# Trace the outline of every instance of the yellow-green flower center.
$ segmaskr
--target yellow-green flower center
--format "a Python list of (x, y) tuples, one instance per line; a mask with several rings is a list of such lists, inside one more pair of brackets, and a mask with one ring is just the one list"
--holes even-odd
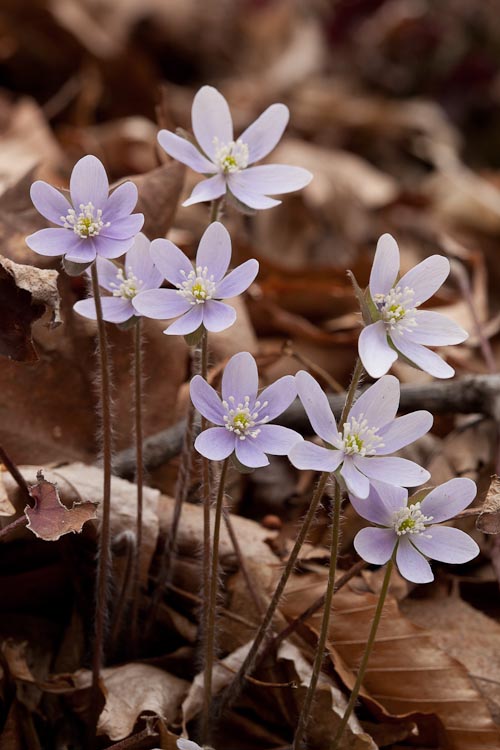
[(101, 230), (110, 226), (110, 222), (104, 223), (102, 219), (102, 210), (95, 208), (91, 201), (87, 204), (80, 204), (78, 215), (74, 209), (69, 209), (68, 214), (60, 217), (63, 224), (64, 228), (71, 229), (80, 237), (84, 239), (90, 238), (98, 236)]

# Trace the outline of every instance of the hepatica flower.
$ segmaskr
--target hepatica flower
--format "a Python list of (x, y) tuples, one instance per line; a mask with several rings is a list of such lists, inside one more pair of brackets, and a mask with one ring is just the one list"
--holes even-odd
[(366, 370), (372, 377), (377, 378), (385, 374), (396, 360), (399, 353), (416, 366), (437, 378), (453, 377), (454, 371), (439, 355), (425, 347), (457, 344), (462, 342), (469, 336), (462, 328), (442, 314), (416, 309), (437, 291), (450, 273), (450, 263), (444, 256), (434, 255), (424, 260), (398, 280), (400, 262), (398, 245), (391, 235), (385, 233), (379, 240), (370, 277), (369, 288), (376, 320), (361, 331), (359, 342), (359, 355)]
[(199, 374), (192, 379), (190, 388), (192, 403), (202, 415), (216, 426), (203, 431), (195, 440), (195, 447), (199, 453), (212, 460), (222, 460), (234, 453), (241, 464), (252, 469), (270, 464), (266, 454), (277, 455), (287, 455), (293, 445), (302, 440), (300, 434), (288, 428), (268, 423), (278, 416), (290, 405), (298, 393), (294, 376), (284, 376), (258, 394), (258, 373), (254, 358), (247, 352), (240, 352), (231, 358), (225, 368), (222, 378), (222, 399), (216, 392)]
[(59, 227), (40, 230), (26, 238), (27, 245), (37, 253), (48, 256), (64, 256), (67, 261), (80, 264), (91, 264), (98, 255), (105, 258), (117, 258), (130, 248), (136, 235), (142, 227), (144, 218), (140, 213), (132, 214), (138, 195), (136, 186), (131, 182), (123, 183), (109, 195), (109, 183), (103, 164), (95, 156), (89, 155), (79, 160), (72, 171), (70, 182), (71, 203), (62, 193), (43, 181), (36, 181), (31, 188), (31, 198), (37, 210), (47, 219)]
[(199, 148), (187, 140), (167, 130), (161, 130), (158, 136), (159, 143), (169, 155), (209, 178), (195, 186), (190, 198), (182, 204), (188, 206), (199, 202), (213, 200), (224, 196), (228, 190), (242, 203), (254, 209), (266, 209), (277, 205), (281, 202), (267, 196), (300, 190), (310, 182), (312, 174), (303, 168), (284, 165), (250, 166), (269, 154), (276, 146), (282, 135), (289, 119), (289, 109), (283, 104), (273, 104), (235, 140), (231, 114), (226, 100), (218, 90), (210, 86), (204, 86), (197, 93), (192, 104), (192, 126)]
[[(153, 263), (150, 251), (151, 244), (144, 234), (139, 233), (136, 237), (132, 246), (126, 253), (124, 267), (118, 266), (109, 260), (98, 257), (96, 261), (99, 283), (100, 287), (108, 294), (100, 296), (104, 320), (114, 323), (124, 323), (139, 314), (133, 306), (132, 301), (139, 292), (150, 289), (157, 289), (163, 281), (163, 276)], [(74, 305), (74, 310), (82, 316), (96, 320), (95, 302), (93, 296), (87, 299), (79, 301)]]
[(220, 300), (238, 296), (249, 287), (258, 273), (259, 264), (254, 258), (245, 262), (226, 275), (231, 257), (231, 242), (229, 234), (220, 222), (212, 222), (201, 238), (194, 265), (178, 247), (168, 240), (158, 239), (151, 242), (151, 257), (163, 276), (173, 285), (176, 289), (153, 289), (142, 292), (133, 299), (133, 306), (139, 314), (158, 319), (179, 318), (163, 332), (171, 335), (180, 334), (185, 335), (193, 332), (203, 325), (208, 331), (219, 332), (231, 326), (236, 318), (235, 310)]
[(344, 424), (338, 429), (326, 395), (313, 377), (304, 370), (296, 374), (298, 394), (314, 430), (324, 443), (324, 447), (306, 441), (294, 446), (289, 454), (290, 461), (296, 468), (331, 472), (339, 470), (349, 492), (360, 498), (368, 498), (372, 480), (380, 480), (397, 486), (417, 486), (428, 480), (430, 476), (428, 472), (415, 463), (406, 459), (389, 455), (418, 439), (432, 427), (433, 417), (428, 411), (417, 411), (395, 419), (399, 404), (400, 388), (398, 380), (390, 375), (384, 376), (361, 395), (354, 404)]
[(382, 565), (388, 561), (396, 549), (396, 563), (402, 576), (413, 582), (424, 583), (434, 580), (427, 558), (453, 564), (461, 564), (473, 559), (479, 552), (478, 546), (468, 534), (456, 528), (432, 525), (451, 519), (469, 505), (476, 495), (476, 486), (472, 480), (465, 478), (456, 478), (436, 487), (421, 501), (409, 500), (406, 489), (373, 482), (368, 500), (350, 499), (359, 515), (377, 525), (363, 529), (355, 536), (354, 545), (359, 555), (367, 562)]
[(182, 738), (178, 738), (177, 741), (177, 748), (180, 750), (203, 750), (203, 748), (193, 741)]

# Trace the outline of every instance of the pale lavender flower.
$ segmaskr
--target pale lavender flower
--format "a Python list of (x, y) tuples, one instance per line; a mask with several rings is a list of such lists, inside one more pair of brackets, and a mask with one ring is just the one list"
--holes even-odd
[(194, 333), (203, 325), (208, 331), (219, 332), (231, 326), (236, 318), (235, 310), (220, 300), (238, 296), (249, 287), (258, 273), (259, 263), (254, 259), (248, 260), (226, 275), (231, 258), (231, 240), (228, 232), (220, 222), (213, 222), (206, 230), (200, 241), (194, 265), (176, 245), (165, 239), (154, 240), (151, 245), (151, 255), (157, 267), (175, 289), (157, 289), (142, 292), (133, 299), (133, 304), (138, 313), (147, 317), (158, 319), (179, 318), (163, 332), (170, 335)]
[(137, 188), (131, 181), (118, 186), (109, 196), (109, 182), (103, 165), (95, 156), (87, 155), (78, 161), (72, 171), (70, 182), (71, 204), (62, 193), (43, 181), (35, 181), (31, 188), (31, 198), (36, 209), (47, 219), (59, 227), (40, 230), (26, 238), (27, 245), (37, 253), (48, 256), (65, 256), (66, 261), (79, 264), (91, 264), (98, 255), (105, 258), (118, 258), (130, 248), (136, 235), (142, 227), (145, 218), (140, 213), (132, 214), (138, 198)]
[(473, 559), (479, 552), (479, 547), (469, 535), (458, 529), (446, 526), (436, 526), (432, 524), (450, 520), (470, 504), (476, 495), (476, 485), (472, 480), (465, 478), (455, 478), (435, 488), (419, 501), (408, 500), (408, 492), (404, 489), (373, 481), (368, 500), (350, 499), (359, 515), (378, 526), (363, 528), (354, 538), (354, 545), (359, 555), (369, 563), (383, 565), (390, 559), (396, 548), (396, 564), (402, 576), (415, 583), (424, 583), (432, 581), (434, 577), (427, 558), (451, 564), (461, 564)]
[[(126, 252), (124, 268), (115, 264), (109, 260), (97, 256), (96, 263), (99, 282), (99, 286), (109, 294), (100, 296), (104, 320), (113, 323), (124, 323), (139, 314), (135, 309), (132, 303), (135, 296), (142, 291), (150, 289), (156, 289), (163, 283), (163, 276), (153, 263), (150, 251), (151, 243), (144, 234), (140, 233), (135, 237), (133, 246)], [(79, 301), (75, 304), (73, 309), (80, 315), (95, 320), (96, 316), (95, 299), (91, 296), (87, 299)]]
[(293, 447), (289, 455), (290, 462), (297, 468), (331, 472), (339, 470), (349, 492), (360, 498), (367, 498), (372, 480), (381, 480), (397, 486), (417, 486), (428, 480), (431, 474), (415, 463), (400, 457), (393, 457), (389, 455), (418, 439), (432, 427), (433, 417), (428, 411), (418, 411), (396, 418), (400, 395), (399, 381), (391, 375), (384, 376), (361, 395), (355, 402), (339, 432), (327, 398), (316, 380), (307, 371), (299, 371), (296, 376), (298, 394), (313, 428), (327, 447), (323, 447), (310, 442), (302, 442)]
[(177, 738), (177, 748), (180, 750), (203, 750), (203, 748), (193, 741), (187, 739), (181, 738)]
[(300, 434), (291, 429), (268, 423), (283, 412), (298, 395), (294, 376), (284, 376), (258, 394), (258, 373), (254, 358), (247, 352), (240, 352), (230, 359), (224, 370), (222, 378), (222, 400), (210, 385), (199, 375), (193, 378), (190, 389), (192, 402), (200, 414), (216, 426), (203, 431), (195, 440), (195, 447), (199, 453), (212, 460), (223, 460), (235, 452), (237, 460), (246, 467), (254, 468), (269, 465), (267, 455), (286, 455), (294, 444), (302, 440)]
[(283, 133), (289, 118), (289, 110), (284, 104), (272, 104), (235, 141), (231, 114), (226, 100), (218, 90), (210, 86), (203, 86), (194, 97), (192, 108), (192, 126), (199, 148), (186, 139), (166, 130), (161, 130), (158, 136), (159, 143), (169, 155), (210, 178), (197, 184), (190, 197), (183, 205), (188, 206), (198, 202), (214, 200), (230, 192), (243, 204), (254, 209), (266, 209), (277, 205), (281, 202), (267, 196), (287, 193), (304, 188), (312, 178), (312, 174), (303, 168), (284, 165), (263, 165), (254, 167), (250, 165), (266, 156), (275, 148)]
[(400, 354), (414, 365), (437, 378), (448, 378), (454, 376), (454, 370), (437, 354), (425, 347), (451, 345), (463, 342), (468, 336), (467, 332), (445, 316), (436, 312), (416, 309), (437, 291), (450, 273), (450, 265), (448, 259), (440, 255), (434, 255), (424, 260), (408, 272), (398, 281), (400, 263), (398, 246), (392, 235), (384, 234), (379, 239), (370, 278), (369, 287), (374, 313), (374, 322), (363, 329), (359, 338), (359, 354), (364, 367), (372, 377), (377, 378), (387, 373)]

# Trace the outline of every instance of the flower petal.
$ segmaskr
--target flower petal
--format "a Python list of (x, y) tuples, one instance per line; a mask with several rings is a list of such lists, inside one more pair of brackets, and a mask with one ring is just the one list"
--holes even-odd
[(393, 375), (385, 375), (374, 384), (365, 390), (362, 394), (355, 402), (348, 416), (358, 419), (365, 418), (369, 426), (373, 428), (380, 428), (386, 425), (393, 420), (396, 415), (399, 404), (400, 394), (400, 388), (399, 381)]
[(393, 529), (382, 529), (369, 527), (359, 531), (354, 540), (354, 546), (359, 556), (368, 563), (380, 565), (384, 565), (391, 557), (397, 542), (397, 536)]
[(351, 456), (346, 456), (340, 472), (346, 484), (348, 491), (360, 499), (365, 499), (368, 497), (370, 488), (370, 483), (366, 476), (358, 470)]
[(327, 397), (315, 379), (307, 372), (302, 370), (295, 375), (298, 394), (311, 424), (316, 434), (326, 442), (332, 445), (338, 440), (339, 436), (334, 416), (333, 415)]
[(360, 516), (374, 523), (384, 526), (390, 526), (392, 521), (393, 516), (396, 511), (407, 505), (408, 491), (403, 488), (376, 481), (370, 482), (370, 491), (367, 499), (360, 499), (353, 495), (350, 498), (351, 504)]
[(177, 294), (177, 290), (165, 289), (152, 289), (140, 292), (133, 298), (132, 303), (134, 308), (139, 315), (143, 315), (149, 318), (165, 320), (173, 318), (184, 314), (192, 307), (186, 299)]
[(207, 383), (200, 375), (196, 375), (191, 381), (190, 388), (191, 399), (196, 409), (207, 419), (217, 425), (224, 425), (224, 416), (225, 412), (220, 399), (214, 388)]
[(414, 314), (417, 326), (406, 333), (407, 338), (415, 343), (430, 346), (440, 346), (460, 344), (468, 338), (468, 333), (446, 316), (436, 312), (416, 310)]
[(229, 175), (227, 183), (231, 192), (235, 197), (239, 201), (246, 206), (256, 210), (267, 209), (279, 205), (281, 201), (268, 197), (262, 194), (255, 193), (248, 189), (244, 179), (244, 172), (234, 173)]
[(243, 132), (239, 138), (249, 149), (249, 163), (254, 163), (269, 154), (275, 147), (281, 138), (289, 120), (289, 110), (284, 104), (278, 103), (270, 106)]
[(360, 334), (358, 343), (359, 355), (365, 369), (372, 378), (379, 378), (387, 373), (398, 357), (397, 352), (392, 349), (389, 344), (387, 338), (386, 329), (383, 321), (377, 321), (363, 329)]
[(400, 457), (368, 457), (354, 456), (354, 462), (360, 471), (371, 479), (377, 480), (402, 487), (411, 487), (420, 485), (429, 480), (430, 476), (429, 472), (424, 469), (414, 462)]
[(150, 247), (150, 251), (153, 262), (165, 279), (174, 285), (180, 285), (193, 270), (193, 264), (181, 250), (173, 243), (169, 240), (160, 238), (153, 240)]
[(96, 258), (96, 250), (94, 242), (91, 240), (82, 240), (66, 253), (65, 259), (68, 261), (81, 264), (90, 263)]
[(280, 378), (261, 392), (258, 397), (258, 401), (262, 404), (268, 401), (268, 406), (262, 409), (261, 415), (267, 417), (269, 421), (273, 420), (287, 409), (297, 396), (297, 385), (294, 376), (288, 375)]
[(237, 459), (246, 467), (253, 468), (263, 467), (269, 465), (269, 460), (258, 444), (258, 439), (247, 438), (243, 440), (239, 439), (235, 439), (235, 450)]
[[(239, 179), (239, 183), (244, 189), (250, 193), (260, 195), (268, 195), (283, 194), (302, 189), (312, 180), (313, 176), (309, 171), (301, 167), (297, 167), (285, 165), (276, 165), (265, 165), (248, 168), (238, 174)], [(232, 175), (229, 181), (232, 190)]]
[(202, 748), (196, 743), (192, 741), (182, 738), (177, 738), (177, 748), (180, 750), (202, 750)]
[(394, 285), (399, 271), (400, 261), (399, 249), (396, 241), (390, 234), (386, 233), (381, 236), (378, 241), (375, 255), (370, 277), (369, 288), (372, 299), (378, 294), (386, 295)]
[(466, 533), (459, 529), (443, 526), (433, 526), (428, 528), (425, 534), (418, 534), (412, 535), (412, 542), (417, 549), (423, 554), (432, 559), (451, 564), (461, 564), (467, 562), (475, 557), (479, 554), (479, 548), (475, 541)]
[[(122, 323), (128, 320), (135, 315), (135, 313), (130, 301), (115, 297), (102, 297), (101, 302), (104, 320), (111, 323)], [(84, 317), (95, 320), (96, 318), (95, 298), (91, 297), (84, 300), (79, 301), (72, 307), (76, 312)]]
[(397, 330), (392, 333), (392, 339), (395, 346), (409, 361), (417, 366), (422, 370), (437, 378), (449, 378), (453, 376), (455, 372), (453, 368), (444, 361), (439, 355), (423, 346), (412, 341), (404, 334), (399, 333)]
[(301, 470), (311, 470), (332, 472), (336, 470), (344, 458), (343, 452), (339, 450), (325, 448), (308, 441), (304, 441), (298, 443), (292, 447), (288, 456), (292, 465)]
[(431, 429), (433, 422), (433, 417), (431, 413), (424, 410), (419, 410), (398, 418), (381, 429), (378, 434), (383, 439), (384, 447), (376, 449), (377, 455), (384, 456), (395, 452), (415, 441), (424, 435)]
[(26, 237), (25, 241), (28, 246), (33, 251), (46, 256), (58, 256), (63, 255), (70, 250), (77, 247), (84, 241), (72, 231), (61, 228), (48, 228), (37, 231), (33, 234)]
[(81, 204), (86, 205), (91, 202), (96, 209), (104, 209), (108, 199), (109, 188), (109, 184), (106, 172), (103, 165), (99, 159), (92, 155), (87, 155), (79, 160), (74, 167), (70, 179), (70, 189), (71, 199), (74, 207), (77, 212)]
[(231, 114), (226, 99), (218, 90), (210, 86), (203, 86), (195, 95), (192, 106), (192, 125), (195, 136), (202, 149), (210, 158), (214, 158), (217, 148), (215, 140), (216, 137), (220, 144), (227, 144), (233, 140), (233, 126)]
[(164, 277), (153, 261), (151, 254), (151, 242), (142, 232), (136, 235), (133, 246), (127, 252), (125, 260), (125, 266), (127, 271), (132, 273), (139, 281), (142, 281), (142, 290), (158, 288), (161, 284)]
[(131, 181), (127, 181), (114, 189), (103, 208), (103, 222), (112, 222), (122, 218), (131, 214), (136, 206), (138, 199), (138, 190), (135, 184)]
[(169, 335), (184, 335), (195, 332), (201, 325), (203, 321), (203, 305), (195, 305), (186, 313), (182, 315), (179, 319), (169, 325), (169, 327), (163, 332)]
[(222, 302), (213, 299), (207, 301), (202, 305), (203, 309), (203, 324), (208, 331), (216, 333), (225, 330), (234, 324), (237, 316), (236, 311), (233, 307)]
[(32, 185), (30, 191), (31, 199), (35, 207), (40, 214), (50, 221), (58, 225), (62, 226), (65, 220), (60, 217), (66, 217), (71, 208), (71, 205), (61, 192), (57, 190), (46, 182), (40, 181), (35, 181)]
[(250, 259), (234, 269), (224, 278), (218, 283), (216, 291), (216, 296), (222, 299), (235, 297), (245, 291), (251, 285), (258, 273), (259, 267), (258, 261), (254, 259)]
[(255, 439), (255, 445), (265, 453), (273, 455), (287, 455), (294, 445), (303, 441), (302, 436), (297, 432), (289, 428), (278, 425), (267, 424), (265, 425), (259, 425), (260, 432)]
[(434, 523), (438, 523), (449, 520), (466, 508), (475, 498), (477, 491), (476, 485), (470, 478), (453, 478), (432, 490), (422, 501), (421, 508), (423, 514), (432, 517)]
[(176, 160), (188, 166), (196, 172), (204, 174), (211, 174), (217, 171), (216, 166), (210, 161), (189, 141), (167, 130), (161, 130), (158, 134), (157, 138), (160, 145), (166, 153)]
[(134, 240), (134, 235), (124, 239), (117, 239), (100, 235), (92, 239), (95, 249), (97, 255), (107, 258), (112, 259), (118, 258), (127, 252), (133, 244)]
[(224, 427), (214, 427), (206, 430), (199, 434), (194, 443), (195, 449), (203, 456), (211, 460), (223, 460), (233, 453), (235, 446), (235, 439), (234, 435)]
[(211, 201), (225, 195), (227, 188), (226, 180), (222, 174), (218, 174), (196, 184), (189, 197), (182, 204), (183, 207), (188, 207), (197, 203), (208, 201)]
[(229, 233), (222, 223), (218, 222), (212, 222), (205, 231), (200, 241), (197, 252), (196, 259), (196, 266), (207, 267), (209, 275), (217, 282), (221, 280), (226, 272), (231, 259), (231, 239)]
[(255, 360), (251, 354), (247, 352), (239, 352), (230, 359), (223, 372), (221, 387), (223, 400), (228, 401), (232, 396), (236, 403), (243, 402), (248, 395), (250, 403), (255, 403), (258, 386), (258, 372)]
[(117, 219), (110, 223), (110, 227), (103, 227), (98, 237), (107, 237), (120, 240), (133, 237), (134, 238), (141, 229), (144, 223), (144, 215), (140, 213), (136, 213)]
[(397, 284), (403, 288), (408, 287), (415, 292), (415, 306), (418, 306), (434, 295), (444, 282), (448, 276), (450, 271), (450, 264), (447, 258), (441, 255), (433, 255), (423, 261), (405, 274)]
[(400, 574), (409, 581), (417, 583), (430, 583), (434, 578), (430, 565), (424, 557), (411, 543), (406, 535), (400, 538), (396, 555), (396, 561)]

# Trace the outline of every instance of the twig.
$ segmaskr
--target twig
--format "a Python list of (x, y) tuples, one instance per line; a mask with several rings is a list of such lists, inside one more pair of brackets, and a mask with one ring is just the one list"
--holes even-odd
[(28, 520), (24, 514), (0, 530), (0, 539), (2, 541), (14, 531), (18, 528), (28, 525)]
[(31, 496), (29, 488), (24, 478), (14, 462), (2, 446), (0, 444), (0, 460), (7, 469), (20, 489), (26, 502), (30, 505), (32, 505), (33, 500)]

